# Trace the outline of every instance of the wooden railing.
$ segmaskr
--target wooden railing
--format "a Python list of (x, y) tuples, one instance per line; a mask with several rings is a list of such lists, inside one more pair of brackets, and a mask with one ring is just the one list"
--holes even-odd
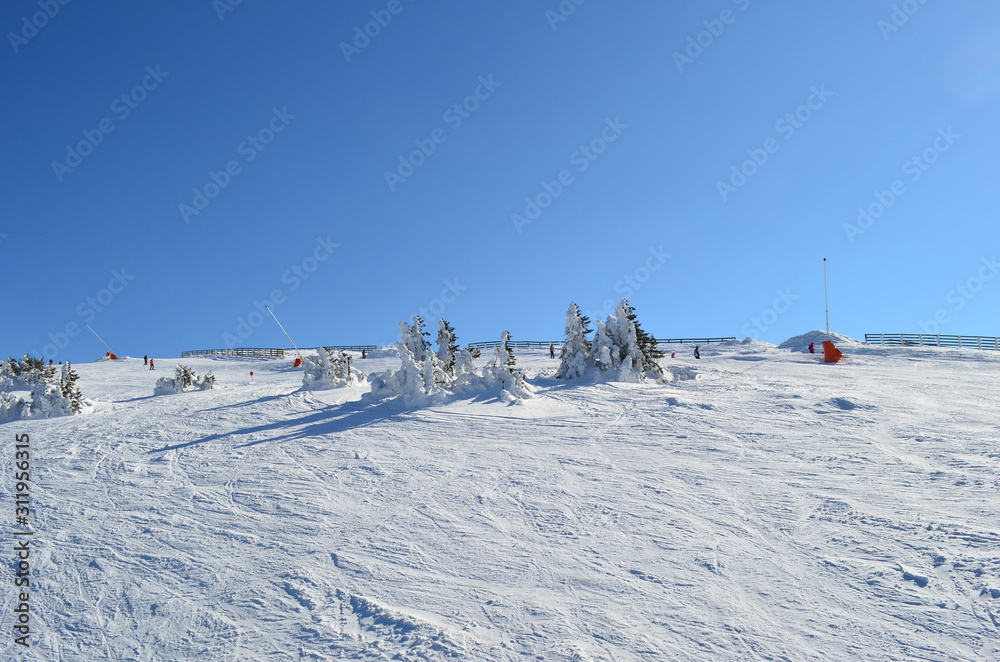
[(865, 333), (865, 343), (894, 347), (909, 346), (929, 346), (971, 349), (994, 350), (1000, 351), (1000, 338), (994, 337), (929, 334), (871, 334)]
[[(655, 339), (658, 345), (683, 344), (703, 345), (723, 343), (729, 341), (735, 341), (736, 337), (707, 337), (705, 338)], [(507, 343), (513, 348), (528, 348), (533, 347), (548, 348), (550, 342), (557, 348), (562, 346), (563, 341), (540, 341), (518, 340), (511, 340)], [(500, 340), (495, 341), (491, 341), (471, 343), (467, 344), (468, 349), (481, 349), (495, 348), (500, 346)]]
[[(529, 348), (533, 347), (544, 348), (548, 348), (550, 343), (557, 347), (561, 347), (564, 341), (541, 341), (519, 340), (509, 340), (507, 345), (513, 348)], [(502, 343), (498, 340), (494, 341), (490, 341), (470, 343), (467, 346), (468, 349), (480, 349), (499, 348)]]
[(682, 344), (705, 345), (722, 343), (730, 341), (735, 341), (736, 337), (711, 337), (707, 338), (692, 338), (670, 339), (656, 339), (657, 344), (661, 345)]
[(371, 351), (379, 348), (378, 346), (372, 345), (341, 345), (337, 346), (324, 346), (325, 349), (332, 351)]
[(181, 358), (209, 356), (229, 356), (252, 357), (260, 357), (285, 358), (285, 350), (276, 348), (228, 348), (226, 349), (188, 350), (182, 351)]

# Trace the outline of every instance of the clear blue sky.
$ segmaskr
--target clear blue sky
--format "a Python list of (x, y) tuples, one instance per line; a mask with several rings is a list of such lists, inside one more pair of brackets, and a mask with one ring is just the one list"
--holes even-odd
[(276, 3), (187, 0), (171, 3), (101, 3), (13, 0), (0, 8), (3, 152), (0, 174), (0, 263), (8, 294), (0, 318), (0, 353), (86, 361), (105, 350), (82, 325), (88, 321), (120, 355), (170, 357), (192, 348), (288, 345), (277, 326), (253, 312), (277, 290), (271, 307), (299, 345), (395, 342), (398, 321), (421, 309), (451, 321), (462, 341), (497, 339), (504, 328), (520, 339), (560, 339), (569, 301), (592, 313), (629, 290), (644, 328), (658, 336), (749, 335), (773, 342), (824, 325), (823, 258), (829, 258), (831, 327), (841, 333), (930, 331), (936, 315), (941, 333), (999, 335), (1000, 279), (996, 275), (1000, 76), (1000, 5), (984, 0), (957, 3), (854, 0), (834, 3), (746, 0), (687, 3), (622, 2), (434, 3), (423, 0)]

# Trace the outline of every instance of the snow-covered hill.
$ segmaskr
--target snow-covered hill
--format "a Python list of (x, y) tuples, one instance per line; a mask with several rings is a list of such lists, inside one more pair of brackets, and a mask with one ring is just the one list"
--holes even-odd
[[(32, 452), (32, 648), (26, 654), (14, 641), (14, 545), (5, 533), (0, 658), (61, 661), (126, 660), (546, 659), (553, 660), (1000, 660), (1000, 355), (984, 352), (922, 348), (886, 349), (847, 343), (844, 363), (828, 366), (799, 347), (806, 335), (782, 349), (755, 341), (703, 347), (696, 362), (687, 346), (660, 363), (690, 378), (669, 385), (565, 383), (552, 378), (558, 363), (541, 350), (517, 353), (538, 396), (513, 407), (483, 398), (414, 410), (389, 402), (359, 402), (359, 388), (300, 392), (302, 373), (287, 360), (185, 359), (198, 373), (214, 372), (216, 389), (153, 397), (154, 383), (176, 363), (162, 358), (151, 372), (137, 359), (76, 365), (81, 391), (97, 404), (87, 415), (3, 424), (3, 529), (14, 528), (14, 434), (29, 433)], [(390, 351), (355, 364), (371, 372), (396, 365)]]

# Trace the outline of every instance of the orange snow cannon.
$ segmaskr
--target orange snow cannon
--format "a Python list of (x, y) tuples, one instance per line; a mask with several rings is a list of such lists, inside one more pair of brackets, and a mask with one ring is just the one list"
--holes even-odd
[(835, 347), (831, 340), (823, 341), (824, 359), (826, 363), (837, 363), (843, 356), (841, 351)]

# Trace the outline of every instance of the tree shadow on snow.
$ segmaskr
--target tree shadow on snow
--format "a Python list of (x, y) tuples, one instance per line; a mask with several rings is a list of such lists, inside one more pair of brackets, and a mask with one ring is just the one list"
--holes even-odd
[(369, 426), (388, 420), (402, 420), (407, 409), (392, 400), (375, 402), (353, 401), (338, 405), (331, 405), (295, 418), (280, 420), (223, 433), (209, 435), (203, 438), (148, 451), (148, 453), (161, 453), (241, 436), (273, 432), (277, 435), (264, 439), (259, 439), (235, 446), (237, 448), (244, 448), (264, 443), (288, 441), (332, 434)]

